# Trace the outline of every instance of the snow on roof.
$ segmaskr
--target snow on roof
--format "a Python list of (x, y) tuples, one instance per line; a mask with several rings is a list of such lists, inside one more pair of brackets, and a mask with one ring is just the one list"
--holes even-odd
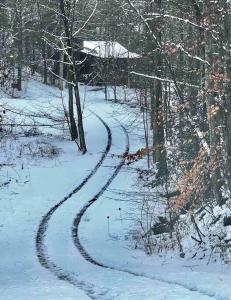
[(105, 58), (113, 57), (116, 58), (138, 58), (141, 56), (135, 53), (131, 52), (130, 53), (127, 49), (117, 42), (105, 41), (83, 41), (83, 48), (82, 52), (93, 55), (98, 57)]

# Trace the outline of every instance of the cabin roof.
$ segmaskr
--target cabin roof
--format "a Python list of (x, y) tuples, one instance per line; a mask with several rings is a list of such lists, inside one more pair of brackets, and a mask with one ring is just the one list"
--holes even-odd
[(112, 58), (110, 57), (117, 58), (138, 58), (141, 56), (137, 54), (129, 51), (123, 46), (119, 43), (118, 42), (106, 41), (83, 41), (83, 49), (80, 51), (87, 54), (90, 54), (97, 57), (104, 58)]

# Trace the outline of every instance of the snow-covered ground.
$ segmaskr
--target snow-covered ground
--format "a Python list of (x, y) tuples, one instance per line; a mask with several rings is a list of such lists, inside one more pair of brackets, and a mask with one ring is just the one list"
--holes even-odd
[[(112, 190), (133, 190), (134, 176), (126, 166), (122, 168), (109, 187), (86, 211), (79, 226), (79, 238), (82, 245), (93, 259), (108, 268), (93, 264), (83, 257), (73, 242), (73, 222), (81, 208), (96, 195), (112, 176), (121, 161), (121, 156), (125, 151), (127, 142), (125, 133), (121, 126), (129, 123), (127, 107), (122, 114), (114, 114), (115, 104), (103, 100), (104, 96), (103, 91), (91, 91), (90, 87), (81, 86), (81, 95), (84, 100), (84, 123), (88, 148), (88, 153), (83, 156), (79, 154), (75, 143), (61, 136), (66, 132), (59, 123), (58, 130), (40, 126), (41, 135), (17, 137), (13, 140), (2, 142), (1, 161), (1, 171), (0, 224), (0, 299), (5, 300), (43, 300), (80, 299), (153, 300), (174, 299), (181, 300), (231, 299), (231, 288), (230, 283), (231, 269), (229, 265), (213, 264), (206, 265), (203, 261), (145, 255), (142, 251), (132, 249), (127, 238), (128, 232), (132, 227), (132, 222), (127, 216), (132, 209), (130, 201), (119, 201)], [(26, 114), (34, 112), (48, 112), (60, 119), (62, 106), (59, 90), (31, 80), (21, 98), (17, 99), (9, 99), (3, 95), (1, 100), (8, 108), (4, 121), (9, 123), (14, 115), (14, 122), (35, 122)], [(108, 142), (108, 135), (105, 126), (92, 112), (100, 116), (110, 128), (112, 135), (112, 145), (106, 157), (96, 171), (81, 189), (63, 202), (51, 215), (44, 233), (44, 252), (47, 268), (42, 267), (37, 256), (36, 241), (39, 226), (47, 212), (77, 187), (99, 162)], [(144, 145), (137, 135), (137, 128), (133, 131), (129, 129), (130, 151), (134, 151)], [(18, 108), (26, 115), (23, 117), (11, 113)], [(41, 124), (49, 124), (50, 120), (40, 118)], [(64, 91), (63, 95), (65, 103), (68, 94)], [(58, 150), (58, 154), (51, 149)]]

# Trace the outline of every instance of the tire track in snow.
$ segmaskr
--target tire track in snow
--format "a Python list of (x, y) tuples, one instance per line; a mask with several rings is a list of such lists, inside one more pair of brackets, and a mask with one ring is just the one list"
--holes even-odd
[[(85, 283), (75, 279), (71, 273), (66, 272), (60, 268), (53, 262), (51, 260), (47, 252), (47, 249), (45, 243), (45, 239), (50, 219), (57, 209), (68, 200), (75, 194), (81, 190), (82, 188), (97, 171), (102, 164), (111, 148), (112, 142), (112, 136), (110, 128), (102, 118), (93, 112), (92, 112), (100, 121), (106, 129), (107, 133), (107, 144), (105, 149), (100, 159), (96, 165), (92, 170), (78, 186), (70, 193), (59, 202), (50, 209), (43, 217), (40, 223), (38, 228), (35, 242), (36, 244), (36, 251), (37, 257), (41, 266), (51, 271), (58, 278), (78, 287), (82, 288), (83, 284), (87, 290), (89, 297), (92, 293), (92, 288), (89, 284), (87, 287)], [(94, 299), (93, 295), (91, 299)]]
[(129, 152), (129, 137), (127, 131), (124, 126), (121, 125), (122, 128), (126, 136), (126, 150), (124, 153), (124, 157), (116, 168), (113, 174), (112, 175), (98, 193), (89, 201), (88, 201), (86, 205), (84, 205), (77, 215), (73, 222), (72, 229), (72, 238), (75, 246), (86, 260), (95, 265), (106, 268), (110, 268), (109, 267), (103, 264), (98, 262), (92, 258), (81, 243), (79, 236), (79, 225), (84, 215), (89, 207), (95, 203), (98, 199), (107, 189), (118, 174), (123, 166), (125, 162), (125, 158), (126, 156)]
[[(107, 189), (111, 183), (118, 174), (120, 170), (123, 166), (125, 162), (125, 157), (116, 168), (113, 174), (99, 192), (85, 205), (82, 208), (78, 213), (75, 218), (71, 229), (72, 233), (72, 239), (75, 246), (85, 260), (97, 266), (115, 271), (123, 272), (137, 277), (141, 277), (149, 279), (168, 284), (173, 286), (177, 286), (185, 289), (191, 292), (196, 292), (204, 296), (210, 297), (211, 299), (222, 300), (230, 300), (229, 298), (219, 297), (215, 293), (211, 292), (211, 293), (205, 290), (196, 288), (197, 287), (191, 287), (186, 284), (182, 284), (178, 282), (169, 280), (165, 280), (155, 276), (148, 276), (142, 273), (136, 272), (129, 270), (110, 266), (98, 261), (92, 257), (84, 247), (80, 240), (79, 235), (79, 226), (82, 219), (89, 207), (91, 207)], [(127, 145), (125, 155), (129, 153), (129, 139), (128, 134), (125, 128), (121, 125), (127, 137)]]

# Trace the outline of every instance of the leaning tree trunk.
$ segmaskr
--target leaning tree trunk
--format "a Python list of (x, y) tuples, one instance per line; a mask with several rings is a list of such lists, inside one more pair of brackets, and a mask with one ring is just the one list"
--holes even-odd
[(74, 92), (76, 103), (78, 122), (78, 126), (77, 124), (78, 129), (79, 143), (79, 148), (82, 153), (85, 154), (87, 150), (85, 140), (84, 128), (83, 127), (82, 112), (80, 98), (78, 84), (78, 71), (77, 66), (75, 62), (75, 53), (73, 44), (72, 37), (70, 30), (70, 26), (68, 17), (66, 13), (65, 5), (65, 1), (64, 0), (60, 0), (60, 7), (61, 17), (63, 21), (67, 47), (67, 52), (69, 59), (69, 60), (72, 64), (70, 66), (70, 71), (73, 75), (74, 87)]
[(68, 85), (69, 104), (69, 113), (70, 129), (71, 137), (73, 141), (76, 141), (78, 138), (78, 133), (76, 124), (74, 116), (74, 109), (73, 92), (73, 86), (72, 84), (73, 80), (71, 79), (71, 75), (69, 71), (69, 77), (68, 81), (70, 82)]

